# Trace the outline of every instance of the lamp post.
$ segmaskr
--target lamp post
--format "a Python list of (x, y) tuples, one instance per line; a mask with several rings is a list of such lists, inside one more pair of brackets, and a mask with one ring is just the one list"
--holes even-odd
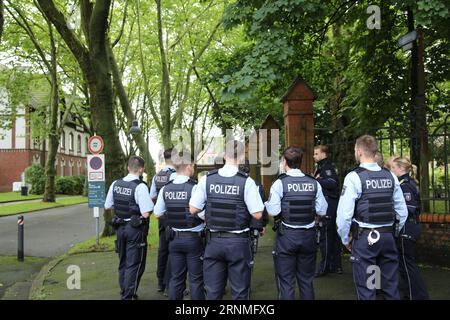
[(147, 145), (148, 147), (149, 139), (149, 127), (148, 123), (149, 119), (149, 115), (147, 110), (143, 108), (139, 108), (141, 109), (137, 109), (134, 116), (134, 120), (132, 121), (132, 125), (130, 128), (129, 133), (133, 135), (137, 134), (142, 132), (142, 131), (139, 125), (139, 121), (137, 119), (138, 112), (141, 112), (145, 114), (146, 126), (144, 132), (144, 134), (146, 130), (146, 137)]

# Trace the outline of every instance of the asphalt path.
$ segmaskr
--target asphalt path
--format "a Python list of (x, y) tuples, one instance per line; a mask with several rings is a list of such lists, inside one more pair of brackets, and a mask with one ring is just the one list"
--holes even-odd
[[(77, 205), (50, 209), (24, 214), (24, 248), (26, 256), (49, 257), (58, 256), (68, 251), (73, 245), (89, 238), (95, 236), (95, 220), (93, 217), (93, 210), (89, 208), (86, 203)], [(17, 219), (18, 215), (0, 217), (0, 255), (17, 255), (17, 244), (18, 232)], [(100, 210), (100, 233), (103, 228), (103, 210)]]

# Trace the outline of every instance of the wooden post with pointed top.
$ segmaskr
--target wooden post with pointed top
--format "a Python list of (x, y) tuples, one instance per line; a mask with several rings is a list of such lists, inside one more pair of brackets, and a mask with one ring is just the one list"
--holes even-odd
[(301, 77), (297, 77), (293, 82), (281, 99), (284, 110), (285, 138), (285, 145), (286, 147), (290, 146), (301, 147), (304, 152), (301, 170), (306, 173), (312, 173), (314, 165), (313, 160), (314, 136), (313, 114), (312, 103), (314, 99), (314, 93)]

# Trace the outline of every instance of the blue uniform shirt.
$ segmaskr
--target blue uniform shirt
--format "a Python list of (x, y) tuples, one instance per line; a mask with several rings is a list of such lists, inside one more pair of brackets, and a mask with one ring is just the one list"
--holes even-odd
[[(139, 207), (141, 213), (152, 212), (154, 207), (152, 200), (151, 200), (147, 185), (141, 182), (135, 189), (135, 199), (136, 203)], [(110, 209), (114, 207), (113, 192), (113, 188), (116, 181), (114, 181), (109, 188), (107, 196), (105, 202), (105, 209)], [(122, 179), (125, 181), (129, 181), (138, 180), (140, 176), (129, 174)]]
[[(265, 206), (269, 215), (276, 216), (281, 213), (281, 201), (283, 197), (283, 186), (281, 180), (277, 179), (271, 186), (269, 200), (265, 202)], [(328, 206), (327, 202), (322, 192), (322, 189), (319, 183), (317, 183), (317, 190), (315, 204), (316, 214), (320, 216), (326, 215), (327, 210)], [(300, 169), (291, 169), (286, 172), (287, 175), (295, 177), (301, 177), (305, 176)], [(315, 222), (304, 226), (296, 226), (287, 224), (283, 222), (281, 222), (285, 225), (292, 228), (304, 228), (308, 229), (315, 226)]]
[[(158, 194), (156, 190), (155, 177), (156, 176), (153, 176), (150, 191), (150, 195), (152, 199), (157, 198)], [(174, 167), (170, 165), (166, 165), (162, 170), (163, 171), (167, 171), (170, 169), (175, 170), (175, 168)], [(175, 172), (171, 174), (169, 178), (169, 181), (174, 179), (176, 176), (176, 172)]]
[[(342, 191), (337, 210), (337, 219), (336, 221), (339, 234), (344, 245), (349, 244), (349, 233), (352, 221), (355, 221), (360, 227), (367, 228), (373, 228), (385, 226), (390, 226), (393, 224), (376, 225), (360, 222), (353, 218), (356, 200), (360, 198), (362, 190), (361, 180), (356, 172), (352, 171), (345, 178)], [(400, 217), (400, 229), (403, 227), (408, 215), (406, 204), (400, 184), (397, 177), (391, 172), (394, 179), (393, 206), (395, 211)], [(361, 163), (360, 166), (372, 171), (378, 171), (382, 170), (377, 163)]]
[[(154, 211), (154, 215), (157, 217), (163, 216), (166, 211), (166, 206), (163, 194), (163, 191), (165, 187), (162, 187), (158, 195), (157, 201), (155, 205)], [(205, 224), (204, 223), (192, 228), (184, 229), (172, 228), (173, 230), (178, 231), (187, 231), (198, 232), (203, 230)], [(189, 177), (184, 175), (176, 175), (176, 176), (173, 180), (174, 185), (175, 184), (180, 184), (184, 183), (188, 181)], [(199, 213), (198, 212), (198, 217), (204, 220), (204, 211), (203, 211)], [(195, 185), (192, 190), (191, 196), (195, 191), (198, 185)]]
[[(264, 205), (261, 198), (257, 187), (254, 180), (250, 177), (248, 177), (245, 182), (244, 195), (244, 201), (250, 214), (258, 212), (262, 212), (264, 209)], [(207, 200), (206, 183), (206, 176), (204, 176), (199, 182), (196, 189), (192, 194), (191, 199), (189, 205), (199, 209), (203, 209)], [(224, 165), (224, 167), (218, 170), (218, 175), (225, 177), (231, 177), (237, 174), (238, 170), (238, 167), (233, 165)], [(230, 231), (235, 233), (244, 232), (250, 230), (247, 228), (243, 230)], [(210, 230), (213, 232), (215, 230)]]

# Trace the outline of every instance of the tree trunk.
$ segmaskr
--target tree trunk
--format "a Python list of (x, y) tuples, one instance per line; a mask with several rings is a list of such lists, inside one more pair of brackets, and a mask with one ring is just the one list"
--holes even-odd
[[(114, 55), (111, 46), (109, 46), (108, 49), (110, 61), (111, 69), (113, 76), (113, 82), (117, 92), (122, 109), (122, 110), (126, 117), (127, 121), (127, 127), (130, 128), (134, 117), (131, 106), (129, 102), (128, 97), (124, 88), (118, 66)], [(141, 154), (145, 161), (146, 167), (147, 179), (147, 183), (150, 183), (152, 178), (155, 173), (154, 163), (149, 151), (148, 145), (144, 138), (142, 132), (137, 134), (133, 135), (134, 140)]]
[[(410, 120), (410, 135), (411, 141), (410, 154), (411, 162), (417, 165), (418, 169), (418, 176), (421, 195), (421, 205), (423, 211), (429, 212), (429, 167), (428, 163), (430, 156), (428, 146), (428, 131), (426, 121), (425, 79), (424, 78), (424, 54), (423, 31), (420, 27), (417, 30), (417, 40), (413, 42), (411, 54), (410, 74), (411, 80)], [(408, 31), (412, 32), (415, 28), (414, 17), (412, 9), (408, 7), (407, 14)]]
[[(55, 42), (54, 40), (52, 26), (48, 21), (48, 25), (51, 47), (51, 67), (49, 71), (51, 75), (51, 81), (52, 91), (51, 89), (52, 98), (50, 108), (50, 118), (49, 122), (50, 128), (50, 132), (48, 138), (49, 144), (47, 158), (45, 166), (45, 173), (46, 177), (44, 194), (43, 199), (44, 202), (55, 202), (55, 177), (56, 173), (55, 162), (59, 141), (60, 133), (58, 129), (59, 101), (59, 86), (57, 74), (57, 55)], [(63, 127), (63, 122), (60, 127)], [(61, 120), (65, 122), (65, 119)]]
[(2, 37), (4, 25), (4, 7), (3, 0), (0, 0), (0, 43)]

